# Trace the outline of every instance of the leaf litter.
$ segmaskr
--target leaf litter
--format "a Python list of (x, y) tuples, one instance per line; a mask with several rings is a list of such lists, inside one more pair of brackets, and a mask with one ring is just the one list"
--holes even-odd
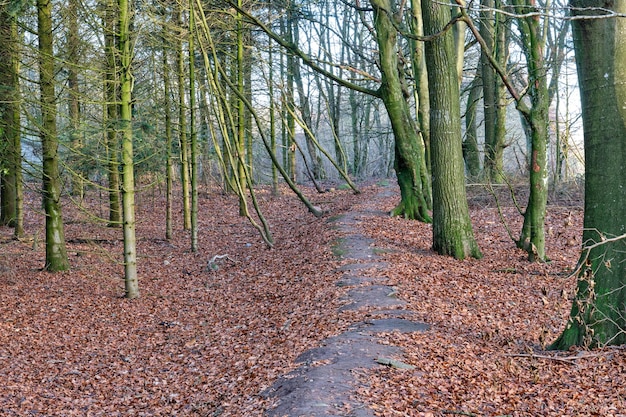
[[(293, 369), (296, 356), (363, 319), (360, 312), (339, 310), (347, 288), (339, 286), (341, 260), (331, 252), (337, 236), (331, 217), (351, 210), (363, 213), (354, 227), (373, 240), (379, 257), (387, 263), (384, 274), (408, 309), (432, 327), (427, 332), (381, 334), (381, 343), (403, 347), (405, 355), (398, 362), (416, 369), (402, 369), (386, 366), (354, 373), (361, 378), (356, 397), (380, 416), (509, 415), (520, 416), (625, 415), (625, 355), (621, 348), (608, 348), (591, 352), (546, 352), (542, 349), (559, 335), (569, 312), (576, 279), (568, 276), (578, 257), (583, 212), (579, 205), (550, 206), (547, 220), (549, 264), (530, 264), (505, 234), (496, 209), (477, 197), (471, 211), (476, 234), (485, 259), (460, 261), (435, 255), (430, 249), (431, 226), (401, 219), (369, 215), (392, 207), (399, 197), (394, 187), (392, 197), (371, 185), (356, 196), (343, 189), (320, 195), (307, 191), (312, 201), (330, 214), (321, 219), (314, 218), (284, 189), (279, 197), (260, 189), (259, 196), (277, 243), (269, 251), (246, 220), (237, 215), (237, 198), (212, 190), (200, 194), (199, 253), (189, 252), (189, 236), (176, 217), (174, 239), (164, 240), (164, 197), (155, 191), (138, 194), (137, 231), (141, 298), (130, 301), (123, 298), (121, 230), (104, 227), (66, 201), (63, 209), (72, 271), (56, 274), (41, 271), (44, 259), (43, 245), (36, 246), (32, 240), (12, 241), (10, 228), (0, 227), (0, 415), (85, 416), (259, 416), (272, 405), (259, 393)], [(26, 226), (29, 236), (43, 236), (43, 218), (35, 195), (29, 195)], [(520, 217), (514, 208), (504, 207), (503, 214), (514, 231), (520, 228)], [(106, 202), (94, 196), (83, 203), (93, 213), (105, 213)], [(549, 360), (558, 355), (568, 360)]]

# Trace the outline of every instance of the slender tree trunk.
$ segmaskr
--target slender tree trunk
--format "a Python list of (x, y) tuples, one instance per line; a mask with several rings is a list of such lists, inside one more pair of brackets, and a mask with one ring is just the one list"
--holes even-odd
[[(276, 110), (274, 92), (274, 73), (273, 56), (274, 56), (272, 39), (268, 36), (268, 49), (269, 77), (268, 87), (269, 89), (269, 96), (270, 104), (269, 102), (270, 132), (270, 145), (272, 154), (276, 155), (277, 147), (276, 134), (277, 136), (276, 125)], [(272, 195), (279, 195), (278, 180), (278, 172), (276, 164), (272, 164), (271, 170), (272, 180)], [(273, 9), (269, 8), (267, 12), (271, 15)]]
[(480, 74), (478, 71), (470, 86), (465, 114), (466, 131), (466, 136), (463, 145), (463, 153), (467, 172), (469, 179), (474, 180), (478, 179), (480, 175), (480, 158), (479, 153), (476, 114), (477, 105), (480, 98), (482, 85)]
[[(430, 137), (430, 114), (429, 91), (427, 70), (424, 51), (424, 43), (420, 42), (412, 41), (412, 68), (416, 84), (415, 90), (416, 92), (415, 96), (420, 134), (424, 144), (427, 168), (430, 172), (431, 166)], [(413, 34), (419, 36), (424, 36), (421, 6), (421, 0), (411, 0), (411, 29)]]
[[(466, 198), (461, 129), (458, 79), (454, 57), (454, 40), (452, 34), (448, 32), (427, 43), (426, 48), (426, 58), (429, 78), (430, 98), (433, 194), (433, 249), (440, 254), (450, 255), (458, 259), (482, 256), (474, 237)], [(434, 2), (422, 2), (425, 35), (439, 33), (450, 20), (450, 7)]]
[(120, 192), (119, 163), (118, 153), (119, 145), (118, 127), (119, 109), (119, 82), (118, 75), (119, 61), (116, 50), (117, 12), (118, 4), (113, 0), (106, 0), (105, 9), (105, 15), (103, 24), (104, 30), (106, 65), (104, 85), (106, 102), (105, 127), (105, 145), (107, 153), (107, 164), (109, 203), (109, 227), (122, 227), (122, 211), (119, 190)]
[(125, 288), (126, 297), (131, 299), (139, 297), (139, 290), (137, 272), (136, 245), (135, 228), (136, 224), (135, 215), (135, 191), (133, 145), (132, 116), (132, 90), (133, 76), (131, 67), (133, 56), (131, 33), (131, 7), (128, 0), (119, 0), (119, 25), (118, 44), (120, 60), (120, 128), (122, 135), (122, 193), (123, 215)]
[[(498, 134), (498, 107), (499, 103), (497, 86), (498, 82), (496, 72), (492, 66), (485, 51), (482, 51), (480, 63), (483, 91), (484, 113), (484, 134), (485, 152), (483, 165), (485, 177), (490, 181), (498, 183), (502, 181), (501, 173), (502, 161), (502, 144)], [(496, 0), (481, 0), (481, 5), (482, 9), (481, 14), (480, 33), (490, 51), (495, 51), (496, 39), (498, 29), (496, 26), (496, 15), (495, 10)]]
[(172, 215), (173, 205), (172, 197), (173, 191), (173, 166), (172, 143), (172, 129), (171, 100), (170, 96), (171, 92), (170, 69), (168, 61), (168, 46), (166, 42), (166, 37), (167, 27), (165, 23), (163, 25), (163, 36), (162, 65), (163, 77), (164, 99), (165, 137), (166, 155), (166, 219), (165, 236), (167, 240), (172, 239), (173, 233)]
[(586, 347), (601, 347), (607, 345), (622, 345), (626, 343), (626, 316), (623, 309), (626, 304), (626, 245), (624, 223), (626, 212), (626, 112), (624, 105), (626, 98), (626, 48), (623, 41), (626, 37), (626, 21), (620, 17), (598, 18), (609, 11), (618, 14), (626, 14), (626, 1), (609, 2), (597, 0), (571, 0), (572, 14), (577, 17), (590, 16), (596, 19), (582, 20), (572, 20), (573, 36), (581, 95), (585, 145), (585, 198), (583, 248), (579, 264), (577, 291), (566, 328), (554, 344), (553, 348), (566, 350), (575, 345)]
[[(237, 123), (235, 143), (236, 151), (237, 177), (239, 182), (238, 187), (242, 190), (246, 190), (247, 186), (246, 181), (246, 168), (245, 164), (246, 146), (246, 110), (244, 101), (235, 95), (233, 99), (235, 102), (237, 111), (236, 116)], [(235, 82), (239, 93), (242, 97), (245, 96), (245, 73), (244, 30), (243, 18), (239, 12), (236, 17), (236, 50), (235, 73)], [(248, 216), (247, 205), (244, 193), (239, 193), (239, 212), (241, 216)], [(242, 8), (243, 0), (238, 0), (238, 6)]]
[[(520, 237), (516, 244), (528, 252), (530, 261), (542, 261), (546, 260), (545, 241), (545, 223), (548, 189), (548, 175), (547, 152), (549, 117), (549, 95), (547, 81), (547, 69), (545, 65), (543, 56), (545, 43), (542, 34), (540, 21), (534, 17), (520, 19), (520, 31), (528, 68), (529, 78), (529, 95), (531, 99), (530, 109), (525, 112), (525, 116), (531, 130), (531, 151), (529, 168), (530, 178), (530, 193)], [(530, 5), (531, 0), (518, 0), (519, 11), (525, 11)]]
[(428, 222), (432, 221), (428, 211), (430, 207), (430, 188), (425, 173), (424, 149), (406, 99), (404, 95), (398, 69), (397, 46), (397, 32), (391, 16), (392, 8), (389, 0), (371, 0), (370, 2), (374, 9), (374, 21), (379, 52), (382, 77), (380, 94), (389, 116), (395, 139), (395, 167), (397, 178), (401, 193), (401, 203), (392, 211), (392, 215), (402, 215), (408, 218)]
[(80, 4), (77, 0), (69, 0), (68, 13), (69, 17), (67, 41), (68, 57), (68, 79), (69, 101), (70, 137), (71, 148), (74, 154), (72, 158), (74, 163), (72, 168), (74, 171), (71, 176), (71, 193), (78, 198), (81, 203), (84, 197), (84, 176), (82, 166), (82, 137), (80, 129), (81, 119), (80, 94), (78, 78), (79, 60), (80, 53), (79, 48), (79, 29), (78, 18)]
[(69, 269), (69, 263), (66, 251), (61, 205), (60, 201), (61, 193), (59, 170), (58, 140), (57, 135), (55, 81), (52, 17), (52, 4), (50, 0), (37, 0), (39, 51), (40, 101), (42, 118), (40, 135), (41, 139), (43, 156), (43, 203), (46, 216), (46, 253), (45, 268), (50, 271), (59, 271)]
[(191, 211), (190, 215), (191, 225), (191, 252), (198, 252), (198, 168), (197, 164), (198, 158), (198, 150), (196, 126), (196, 98), (194, 37), (195, 35), (195, 20), (193, 2), (189, 2), (189, 39), (188, 43), (189, 75), (189, 96), (190, 118), (190, 130), (191, 188)]
[[(179, 117), (178, 123), (179, 133), (180, 165), (183, 200), (183, 226), (184, 230), (191, 230), (191, 212), (190, 189), (189, 146), (187, 132), (187, 108), (185, 100), (186, 94), (185, 87), (186, 83), (183, 47), (183, 38), (181, 35), (177, 41), (178, 86), (179, 106)], [(178, 5), (176, 19), (178, 26), (182, 33), (182, 5)]]

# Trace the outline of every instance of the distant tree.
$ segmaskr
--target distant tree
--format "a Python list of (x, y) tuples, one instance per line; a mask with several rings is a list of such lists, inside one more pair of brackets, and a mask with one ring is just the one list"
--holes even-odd
[(626, 343), (626, 240), (624, 222), (626, 215), (626, 113), (624, 105), (626, 101), (626, 49), (624, 42), (626, 35), (626, 2), (598, 0), (571, 0), (573, 37), (581, 95), (585, 150), (585, 204), (582, 254), (578, 264), (578, 276), (577, 291), (565, 330), (551, 347), (558, 349), (567, 349), (572, 346), (597, 347), (608, 345), (622, 345)]

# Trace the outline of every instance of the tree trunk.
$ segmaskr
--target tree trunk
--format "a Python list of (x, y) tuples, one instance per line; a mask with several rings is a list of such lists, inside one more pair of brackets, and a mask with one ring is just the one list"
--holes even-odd
[(69, 269), (69, 263), (66, 251), (62, 213), (60, 201), (61, 195), (59, 169), (58, 142), (56, 120), (56, 109), (55, 80), (52, 20), (52, 3), (48, 0), (37, 0), (38, 19), (40, 95), (41, 112), (42, 118), (40, 135), (41, 139), (43, 156), (43, 203), (46, 216), (46, 253), (45, 268), (50, 271), (59, 271)]
[(171, 98), (170, 97), (171, 84), (169, 71), (170, 71), (168, 60), (168, 46), (166, 40), (167, 26), (164, 22), (163, 27), (162, 42), (163, 40), (162, 61), (164, 100), (165, 138), (166, 154), (166, 213), (165, 236), (167, 240), (172, 239), (173, 233), (172, 215), (173, 205), (172, 197), (173, 191), (173, 167), (172, 144)]
[[(426, 48), (426, 58), (430, 90), (430, 114), (433, 188), (433, 249), (441, 255), (450, 255), (458, 259), (482, 256), (474, 237), (466, 197), (460, 115), (459, 90), (457, 73), (455, 64), (454, 41), (452, 34), (448, 32), (427, 43)], [(424, 23), (424, 31), (426, 35), (439, 33), (450, 20), (450, 7), (434, 2), (422, 2), (422, 12)]]
[(132, 118), (132, 90), (133, 76), (131, 68), (133, 54), (130, 27), (131, 13), (129, 0), (119, 0), (119, 21), (118, 44), (120, 60), (120, 128), (122, 135), (122, 195), (123, 217), (124, 253), (125, 287), (125, 297), (132, 299), (139, 296), (137, 270), (135, 226), (135, 196)]
[[(415, 98), (417, 110), (417, 118), (419, 125), (419, 132), (424, 144), (426, 165), (429, 172), (431, 168), (430, 135), (430, 111), (428, 77), (424, 52), (424, 42), (415, 41), (411, 41), (412, 61), (412, 69), (416, 84), (415, 89)], [(411, 0), (411, 30), (414, 35), (423, 36), (423, 22), (421, 8), (421, 0)]]
[(178, 124), (179, 132), (180, 168), (182, 188), (183, 210), (183, 226), (184, 230), (191, 230), (191, 224), (190, 180), (189, 157), (189, 146), (187, 132), (187, 109), (185, 97), (186, 96), (185, 67), (184, 63), (182, 27), (182, 10), (183, 6), (179, 4), (177, 12), (176, 19), (181, 35), (176, 42), (177, 54), (178, 76), (179, 116)]
[(68, 54), (67, 63), (68, 79), (70, 132), (69, 136), (73, 155), (71, 159), (73, 163), (71, 177), (71, 193), (78, 198), (81, 204), (84, 197), (84, 182), (82, 148), (82, 138), (80, 129), (81, 119), (81, 113), (80, 94), (78, 78), (80, 63), (79, 65), (80, 48), (78, 15), (80, 6), (77, 0), (70, 0), (68, 7), (69, 22), (68, 23), (67, 46)]
[(119, 109), (119, 96), (118, 59), (115, 42), (117, 27), (117, 3), (113, 0), (106, 0), (106, 7), (103, 25), (105, 46), (106, 65), (104, 85), (106, 105), (105, 126), (106, 134), (105, 145), (107, 153), (107, 164), (109, 203), (109, 227), (122, 227), (122, 212), (119, 192), (120, 188), (118, 151), (119, 147), (118, 127)]
[[(522, 43), (528, 67), (528, 81), (529, 89), (528, 94), (531, 99), (531, 107), (523, 112), (531, 130), (531, 151), (529, 168), (530, 190), (529, 198), (524, 217), (524, 222), (517, 245), (528, 252), (530, 261), (546, 261), (545, 238), (545, 222), (548, 188), (547, 150), (549, 122), (549, 99), (547, 79), (547, 70), (543, 57), (545, 43), (543, 39), (540, 20), (533, 17), (519, 18), (519, 24)], [(518, 0), (519, 11), (523, 12), (530, 7), (531, 0)]]
[(401, 193), (401, 201), (391, 214), (426, 222), (430, 222), (431, 218), (428, 211), (430, 207), (430, 187), (425, 173), (426, 169), (424, 149), (408, 105), (407, 99), (404, 95), (398, 69), (397, 32), (391, 16), (392, 8), (389, 0), (371, 0), (370, 2), (374, 9), (374, 23), (379, 52), (382, 81), (380, 89), (380, 95), (388, 113), (395, 139), (395, 167), (397, 178)]
[(585, 146), (585, 204), (583, 240), (584, 244), (581, 257), (577, 291), (566, 328), (552, 347), (565, 350), (575, 345), (586, 347), (601, 347), (607, 345), (622, 345), (626, 343), (626, 316), (623, 311), (626, 300), (626, 242), (624, 238), (624, 220), (626, 216), (626, 127), (626, 110), (623, 104), (626, 100), (626, 46), (623, 41), (626, 37), (626, 20), (619, 18), (596, 18), (610, 11), (620, 15), (626, 13), (626, 2), (610, 2), (595, 0), (571, 0), (572, 12), (576, 17), (595, 16), (594, 20), (572, 20), (573, 36), (581, 95)]
[[(498, 114), (500, 101), (499, 94), (501, 90), (498, 86), (501, 82), (490, 62), (486, 52), (482, 50), (480, 64), (483, 89), (484, 115), (484, 138), (485, 150), (483, 168), (486, 179), (496, 183), (502, 182), (503, 156), (504, 143), (503, 126), (498, 126), (499, 121)], [(504, 29), (499, 27), (496, 23), (498, 18), (495, 10), (496, 0), (481, 0), (482, 11), (481, 16), (480, 33), (490, 51), (496, 51), (496, 42), (499, 32)]]
[(20, 97), (19, 74), (19, 42), (16, 18), (9, 13), (7, 4), (0, 6), (0, 90), (5, 98), (0, 103), (0, 224), (14, 227), (14, 237), (20, 237), (24, 234), (23, 225), (23, 197), (21, 145), (20, 132)]
[(463, 153), (467, 174), (469, 179), (474, 181), (478, 179), (480, 175), (480, 160), (478, 144), (478, 140), (476, 116), (476, 111), (481, 91), (481, 81), (480, 72), (477, 72), (470, 86), (465, 113), (466, 135), (463, 145)]
[(190, 166), (191, 170), (190, 174), (191, 200), (190, 214), (191, 242), (191, 252), (198, 252), (198, 168), (197, 164), (198, 160), (198, 148), (196, 126), (196, 94), (195, 71), (195, 53), (194, 49), (195, 21), (193, 2), (189, 1), (189, 34), (188, 49), (189, 71), (189, 96), (190, 118)]

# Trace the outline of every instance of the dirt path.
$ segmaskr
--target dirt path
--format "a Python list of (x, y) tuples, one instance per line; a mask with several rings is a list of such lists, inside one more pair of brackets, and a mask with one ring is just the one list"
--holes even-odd
[[(361, 272), (365, 269), (383, 271), (387, 266), (376, 254), (375, 242), (359, 233), (359, 224), (374, 216), (387, 216), (385, 212), (357, 210), (345, 214), (333, 223), (341, 236), (336, 243), (335, 252), (348, 261), (341, 269), (342, 277), (335, 285), (349, 287), (342, 311), (356, 310), (378, 318), (354, 323), (347, 331), (323, 341), (320, 346), (305, 352), (296, 359), (297, 369), (281, 377), (263, 394), (278, 401), (276, 407), (265, 412), (270, 417), (328, 416), (373, 417), (373, 412), (355, 401), (356, 374), (359, 370), (382, 366), (379, 362), (400, 358), (403, 352), (397, 347), (379, 343), (378, 333), (394, 331), (407, 332), (425, 331), (429, 326), (410, 320), (412, 312), (403, 308), (406, 303), (395, 297), (395, 289), (385, 284), (386, 278), (366, 276)], [(402, 362), (394, 362), (394, 366), (403, 366)], [(389, 193), (383, 189), (382, 194)]]

